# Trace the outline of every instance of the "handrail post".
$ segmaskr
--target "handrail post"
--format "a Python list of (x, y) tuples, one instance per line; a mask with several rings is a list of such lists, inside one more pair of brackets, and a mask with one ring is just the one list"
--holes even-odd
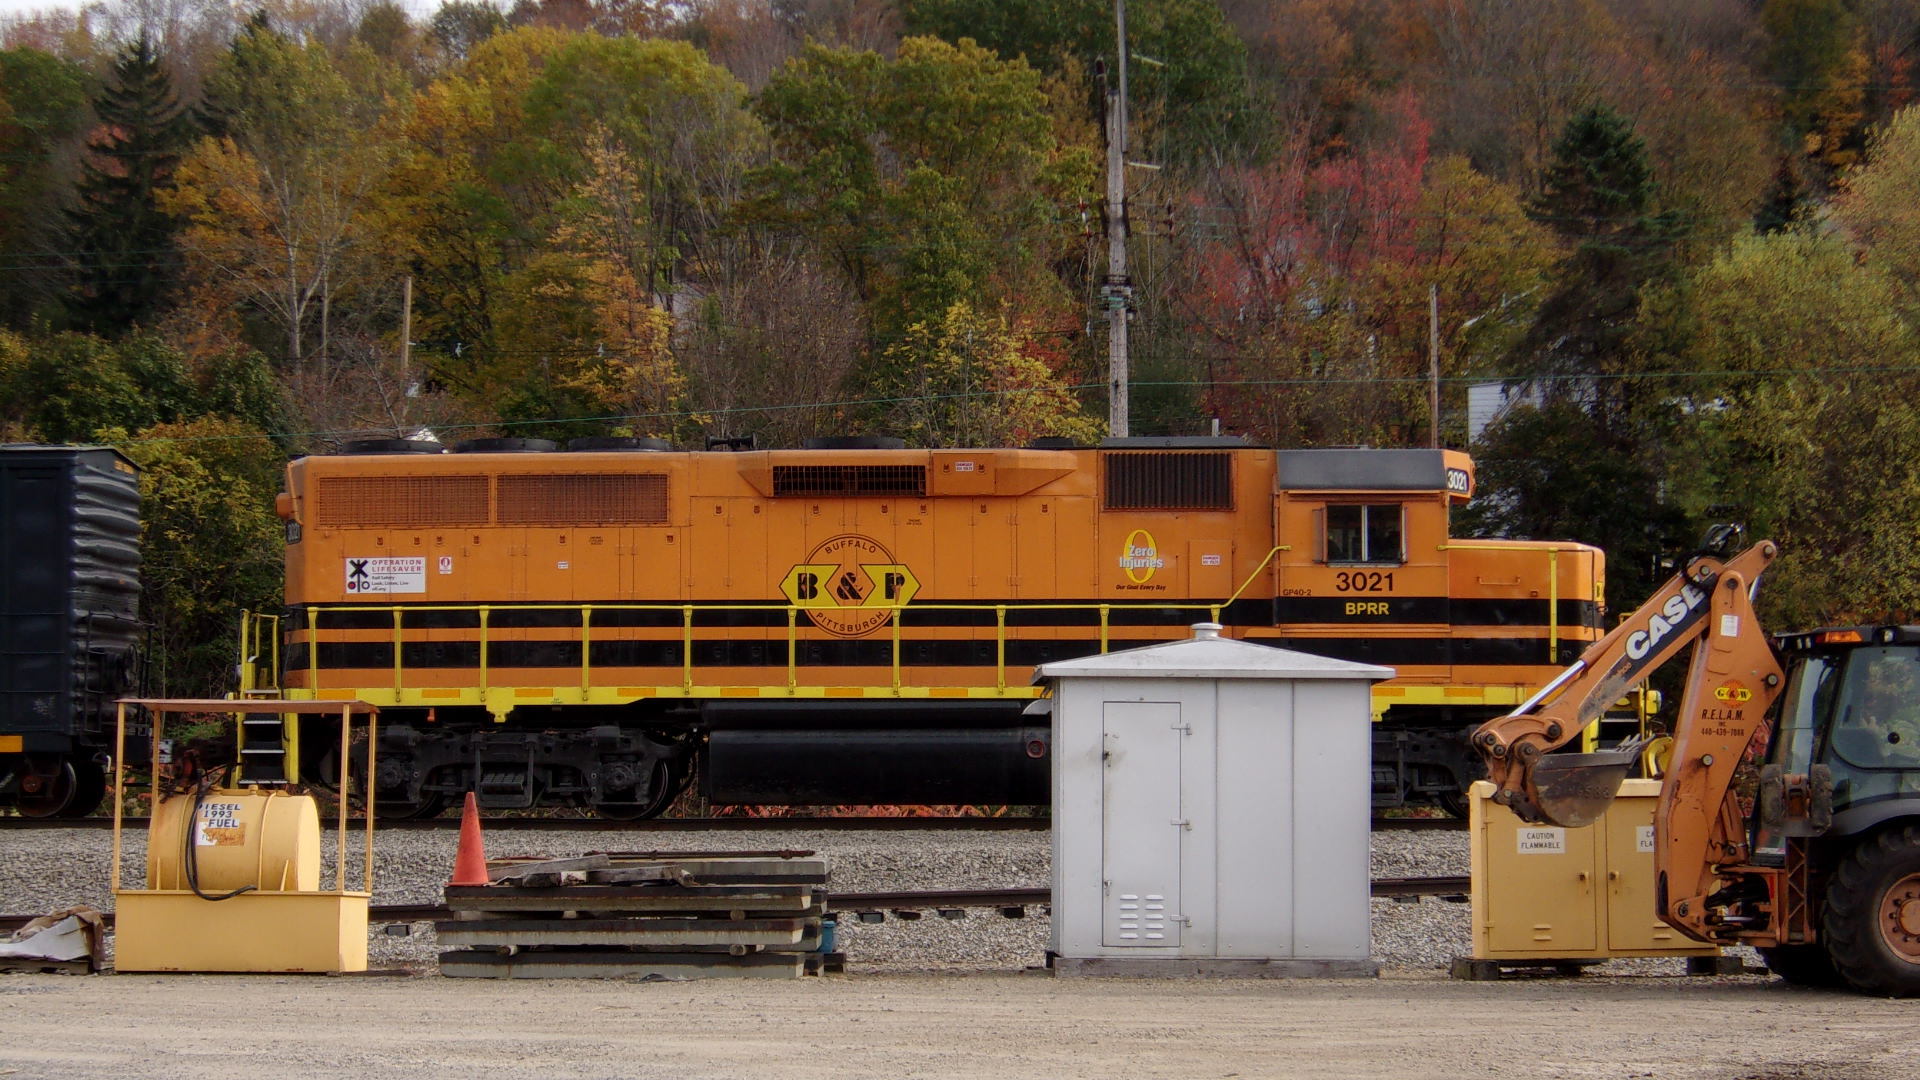
[(1005, 649), (1006, 643), (1006, 605), (996, 605), (996, 688), (1004, 693), (1006, 687)]
[(1111, 604), (1101, 604), (1098, 608), (1100, 618), (1099, 629), (1100, 654), (1108, 653), (1109, 643), (1109, 619)]
[(240, 692), (243, 697), (254, 688), (253, 667), (249, 660), (251, 653), (249, 646), (251, 638), (251, 612), (243, 608), (241, 612), (239, 643), (238, 671), (240, 675)]
[(319, 675), (318, 652), (320, 645), (318, 624), (321, 612), (319, 607), (307, 608), (308, 620), (307, 634), (309, 677), (308, 689), (311, 696), (318, 698), (322, 696), (319, 691)]
[(392, 662), (394, 682), (395, 701), (398, 705), (403, 686), (402, 649), (403, 634), (402, 625), (402, 609), (396, 605), (391, 611), (393, 623), (393, 649)]
[(1548, 549), (1549, 563), (1549, 664), (1558, 663), (1558, 562), (1559, 548)]
[(479, 609), (479, 659), (478, 668), (482, 700), (481, 704), (485, 704), (485, 697), (490, 685), (489, 661), (490, 645), (489, 635), (491, 607), (483, 605)]
[(580, 673), (583, 704), (591, 686), (590, 669), (590, 634), (592, 609), (591, 605), (583, 605), (581, 609), (581, 658)]
[(690, 693), (693, 686), (693, 629), (692, 624), (694, 608), (691, 604), (682, 607), (683, 617), (683, 689)]
[[(366, 797), (363, 804), (366, 830), (365, 837), (363, 879), (362, 889), (371, 895), (373, 888), (374, 858), (375, 785), (377, 774), (376, 757), (378, 738), (376, 712), (368, 713), (366, 719), (367, 755), (365, 775)], [(346, 722), (350, 723), (352, 710), (350, 705), (346, 712)]]
[(797, 608), (789, 604), (786, 608), (786, 685), (791, 695), (797, 688)]
[(896, 695), (902, 685), (901, 668), (901, 619), (902, 609), (896, 605), (890, 615), (891, 633), (891, 683)]

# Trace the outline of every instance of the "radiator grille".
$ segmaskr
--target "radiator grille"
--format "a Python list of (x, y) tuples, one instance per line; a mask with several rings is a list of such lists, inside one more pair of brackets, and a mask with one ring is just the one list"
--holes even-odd
[(776, 466), (773, 471), (774, 491), (775, 496), (924, 496), (926, 492), (926, 467), (911, 465), (823, 465), (819, 466)]
[(316, 489), (317, 504), (315, 519), (320, 526), (372, 526), (423, 527), (485, 524), (488, 520), (488, 481), (484, 475), (367, 477), (357, 476), (319, 478)]
[(668, 482), (665, 474), (532, 474), (499, 476), (497, 519), (501, 525), (632, 524), (668, 524)]
[(1112, 510), (1228, 510), (1234, 509), (1231, 454), (1210, 452), (1143, 452), (1139, 453), (1110, 453), (1105, 456), (1105, 509)]

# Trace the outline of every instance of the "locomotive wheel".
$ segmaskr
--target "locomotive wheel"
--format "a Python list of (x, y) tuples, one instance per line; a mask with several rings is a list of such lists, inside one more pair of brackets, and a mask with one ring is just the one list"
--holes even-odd
[(75, 803), (79, 787), (77, 773), (71, 761), (65, 758), (40, 758), (28, 757), (25, 762), (25, 769), (19, 780), (20, 788), (16, 804), (21, 816), (31, 818), (48, 818), (60, 815)]
[(617, 821), (649, 820), (658, 816), (668, 808), (685, 787), (685, 777), (676, 777), (672, 763), (666, 760), (656, 761), (651, 787), (652, 796), (646, 803), (621, 805), (596, 804), (593, 809), (602, 818)]
[(1436, 806), (1449, 817), (1463, 821), (1468, 819), (1470, 815), (1469, 801), (1466, 791), (1437, 792), (1434, 797)]
[(1834, 966), (1825, 946), (1820, 944), (1776, 946), (1757, 950), (1769, 970), (1789, 983), (1812, 987), (1838, 987), (1844, 985), (1844, 981)]
[(1884, 996), (1905, 997), (1920, 995), (1920, 825), (1886, 830), (1858, 843), (1837, 865), (1827, 890), (1822, 925), (1829, 955), (1836, 970), (1858, 991)]
[(83, 818), (94, 812), (101, 804), (107, 793), (107, 781), (104, 769), (99, 763), (91, 760), (70, 762), (75, 775), (76, 786), (73, 796), (66, 807), (56, 813), (63, 818)]

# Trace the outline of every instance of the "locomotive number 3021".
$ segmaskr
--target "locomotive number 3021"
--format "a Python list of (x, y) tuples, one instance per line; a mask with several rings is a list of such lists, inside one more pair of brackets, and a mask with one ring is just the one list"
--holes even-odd
[(1393, 587), (1393, 573), (1374, 571), (1338, 571), (1336, 575), (1336, 588), (1341, 591), (1358, 592), (1374, 592), (1391, 591)]

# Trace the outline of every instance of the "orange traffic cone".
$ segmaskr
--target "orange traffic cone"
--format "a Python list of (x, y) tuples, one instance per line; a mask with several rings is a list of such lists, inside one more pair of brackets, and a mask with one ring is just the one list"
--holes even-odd
[(475, 794), (470, 792), (466, 794), (453, 876), (449, 886), (490, 885)]

